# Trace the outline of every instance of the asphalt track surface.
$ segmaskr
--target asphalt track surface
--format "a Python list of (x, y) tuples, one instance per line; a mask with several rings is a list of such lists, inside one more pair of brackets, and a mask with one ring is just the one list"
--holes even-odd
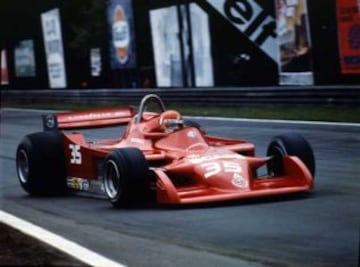
[[(255, 144), (257, 155), (264, 155), (270, 139), (275, 135), (288, 132), (297, 132), (305, 136), (313, 146), (317, 164), (315, 190), (309, 194), (231, 202), (218, 204), (181, 207), (172, 207), (147, 204), (140, 207), (119, 210), (113, 209), (106, 199), (90, 196), (78, 196), (47, 198), (36, 198), (27, 196), (18, 183), (15, 170), (15, 154), (16, 148), (23, 135), (41, 130), (40, 112), (7, 110), (3, 109), (1, 113), (0, 157), (1, 191), (0, 205), (3, 210), (78, 243), (111, 259), (130, 266), (358, 266), (359, 262), (360, 182), (360, 126), (315, 125), (260, 122), (242, 122), (214, 120), (198, 120), (209, 134), (249, 140)], [(120, 135), (120, 129), (108, 129), (102, 132), (86, 131), (87, 139)]]

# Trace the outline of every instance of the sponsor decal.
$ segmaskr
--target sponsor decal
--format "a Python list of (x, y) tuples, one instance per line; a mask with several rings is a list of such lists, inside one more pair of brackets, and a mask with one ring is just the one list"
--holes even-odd
[(247, 179), (246, 179), (238, 173), (234, 173), (232, 181), (232, 184), (238, 187), (243, 188), (247, 188), (249, 187), (249, 183)]
[(145, 144), (145, 141), (143, 139), (137, 138), (130, 138), (130, 142), (142, 145), (143, 144)]
[(244, 156), (237, 154), (233, 153), (235, 154), (224, 154), (206, 155), (190, 155), (187, 157), (190, 162), (194, 164), (197, 164), (202, 163), (207, 161), (211, 161), (223, 159), (243, 159), (244, 157)]
[(88, 191), (90, 187), (90, 184), (88, 180), (86, 179), (74, 177), (68, 177), (67, 180), (67, 186), (70, 188), (77, 190)]
[(114, 117), (120, 117), (126, 115), (126, 113), (121, 111), (116, 111), (118, 112), (114, 112), (96, 113), (92, 113), (80, 115), (70, 115), (65, 117), (64, 120), (65, 121), (74, 121), (83, 120), (100, 119)]
[(195, 138), (199, 135), (194, 131), (189, 131), (187, 134), (188, 137), (191, 138)]

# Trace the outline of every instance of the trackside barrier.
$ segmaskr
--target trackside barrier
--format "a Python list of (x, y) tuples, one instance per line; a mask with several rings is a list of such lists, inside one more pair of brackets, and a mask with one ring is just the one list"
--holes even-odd
[(177, 88), (155, 89), (75, 89), (49, 90), (14, 90), (10, 88), (1, 91), (1, 101), (8, 102), (25, 102), (48, 103), (56, 102), (79, 103), (105, 103), (109, 102), (130, 103), (137, 103), (145, 95), (151, 93), (157, 94), (167, 103), (177, 103), (219, 105), (258, 104), (274, 103), (279, 104), (360, 104), (360, 86), (333, 87), (329, 86), (316, 86), (314, 87), (281, 87), (229, 88), (207, 88), (181, 89)]

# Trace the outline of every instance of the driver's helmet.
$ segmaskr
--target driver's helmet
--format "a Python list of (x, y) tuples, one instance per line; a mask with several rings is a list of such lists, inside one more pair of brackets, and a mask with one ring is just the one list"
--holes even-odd
[(161, 114), (159, 119), (159, 123), (162, 130), (167, 131), (173, 131), (182, 127), (183, 126), (183, 122), (182, 117), (180, 113), (174, 110), (169, 110), (162, 113)]

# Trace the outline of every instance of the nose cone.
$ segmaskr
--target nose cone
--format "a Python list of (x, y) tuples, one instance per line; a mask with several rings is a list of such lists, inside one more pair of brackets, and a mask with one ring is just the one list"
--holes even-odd
[(225, 190), (237, 190), (242, 189), (244, 190), (249, 188), (249, 184), (248, 166), (244, 160), (218, 160), (216, 161), (211, 161), (198, 164), (194, 167), (195, 172), (197, 177), (203, 180), (202, 181), (210, 186)]

